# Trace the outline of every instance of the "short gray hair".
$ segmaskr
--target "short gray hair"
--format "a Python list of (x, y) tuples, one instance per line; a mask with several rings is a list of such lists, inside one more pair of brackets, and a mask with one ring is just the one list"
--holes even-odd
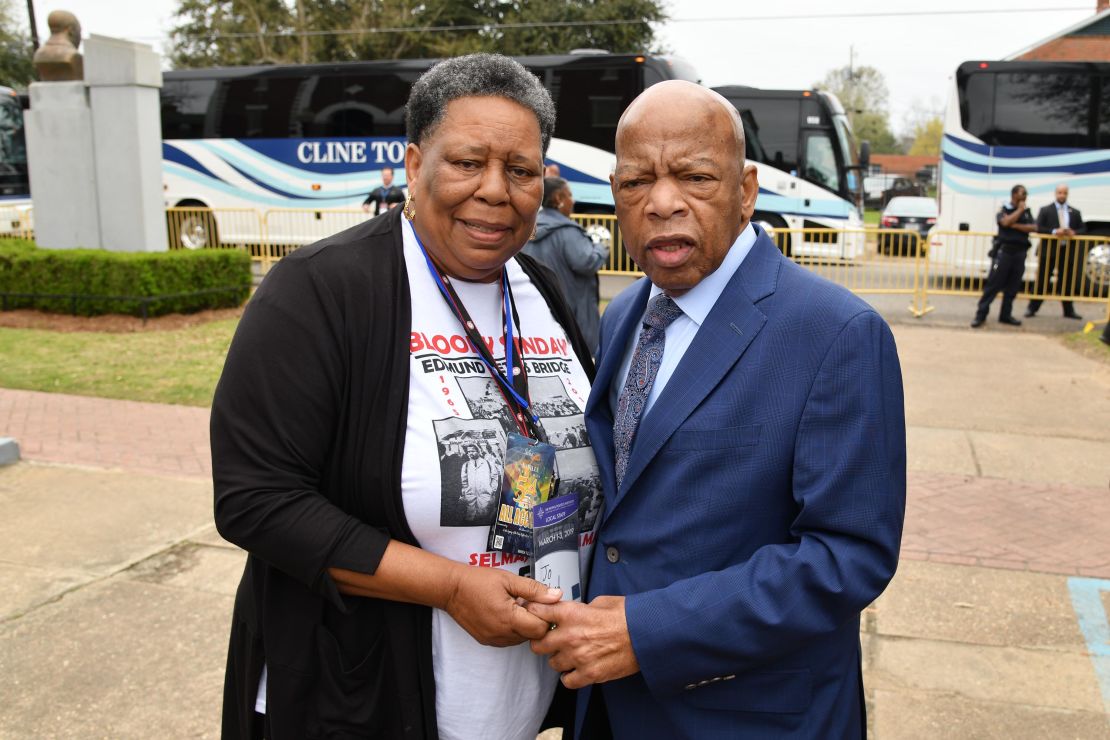
[(406, 108), (406, 127), (408, 140), (419, 145), (432, 133), (443, 118), (448, 104), (454, 100), (467, 97), (496, 96), (516, 102), (534, 113), (540, 128), (542, 152), (546, 154), (555, 127), (555, 107), (549, 94), (537, 78), (513, 59), (497, 54), (480, 53), (457, 57), (439, 62), (422, 75), (412, 87)]

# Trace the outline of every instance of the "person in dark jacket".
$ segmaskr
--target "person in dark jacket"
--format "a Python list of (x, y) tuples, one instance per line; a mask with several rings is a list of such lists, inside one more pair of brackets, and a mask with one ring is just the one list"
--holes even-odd
[(394, 171), (392, 167), (384, 167), (381, 171), (382, 185), (369, 192), (361, 207), (364, 212), (369, 212), (373, 205), (373, 215), (378, 215), (384, 210), (391, 209), (405, 202), (405, 195), (403, 189), (393, 185)]
[(544, 195), (543, 206), (537, 218), (536, 237), (523, 248), (523, 252), (551, 269), (559, 279), (564, 291), (564, 295), (590, 347), (596, 349), (599, 329), (599, 287), (598, 270), (608, 260), (609, 250), (607, 245), (593, 242), (581, 225), (570, 218), (575, 202), (567, 181), (559, 177), (545, 177), (544, 182)]
[[(1038, 270), (1036, 284), (1036, 294), (1043, 297), (1049, 290), (1049, 281), (1054, 270), (1056, 274), (1056, 295), (1066, 295), (1076, 293), (1079, 287), (1076, 278), (1083, 271), (1083, 256), (1080, 242), (1063, 238), (1084, 233), (1086, 228), (1080, 211), (1067, 204), (1069, 189), (1066, 184), (1059, 184), (1055, 190), (1055, 202), (1040, 209), (1036, 221), (1036, 232), (1043, 235), (1051, 235), (1052, 238), (1042, 237), (1038, 247)], [(1073, 301), (1064, 299), (1062, 303), (1064, 317), (1080, 321), (1083, 317), (1075, 311)], [(1030, 299), (1025, 315), (1027, 319), (1034, 317), (1043, 303), (1043, 298)]]
[(1021, 290), (1026, 254), (1030, 246), (1029, 234), (1037, 230), (1026, 202), (1028, 195), (1026, 188), (1019, 184), (1012, 188), (1010, 202), (1002, 206), (997, 215), (998, 233), (991, 253), (992, 263), (971, 327), (978, 328), (985, 323), (992, 302), (999, 292), (1003, 294), (999, 318), (1000, 323), (1019, 327), (1022, 323), (1012, 316), (1013, 300)]
[[(559, 391), (582, 412), (593, 373), (590, 353), (550, 272), (518, 251), (532, 233), (542, 196), (542, 161), (554, 127), (554, 105), (536, 78), (508, 57), (479, 54), (442, 61), (414, 83), (407, 107), (409, 201), (399, 208), (287, 256), (271, 270), (243, 313), (213, 400), (211, 430), (216, 524), (221, 535), (249, 553), (232, 614), (222, 722), (223, 738), (298, 740), (305, 738), (495, 738), (534, 740), (555, 697), (558, 675), (523, 642), (547, 633), (549, 625), (522, 608), (520, 599), (550, 604), (564, 596), (527, 576), (527, 558), (486, 549), (490, 522), (459, 506), (461, 478), (449, 459), (460, 450), (485, 443), (503, 460), (509, 430), (533, 438), (547, 436), (531, 409), (530, 383), (544, 399)], [(511, 413), (469, 404), (493, 384)], [(596, 479), (593, 457), (576, 451), (563, 467)], [(563, 362), (544, 362), (559, 347)], [(502, 418), (521, 423), (506, 431)]]

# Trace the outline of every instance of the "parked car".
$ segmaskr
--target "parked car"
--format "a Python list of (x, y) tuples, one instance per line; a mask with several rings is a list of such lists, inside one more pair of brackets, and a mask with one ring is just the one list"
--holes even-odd
[(883, 229), (902, 229), (917, 232), (920, 238), (916, 240), (906, 234), (882, 233), (878, 234), (878, 252), (885, 254), (892, 254), (902, 256), (913, 256), (917, 254), (917, 245), (927, 244), (928, 232), (936, 223), (938, 211), (936, 202), (933, 198), (916, 196), (901, 196), (891, 199), (881, 214), (880, 225)]

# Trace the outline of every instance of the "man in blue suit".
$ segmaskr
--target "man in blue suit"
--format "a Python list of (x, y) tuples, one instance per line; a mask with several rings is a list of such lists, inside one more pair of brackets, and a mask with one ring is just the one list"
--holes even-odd
[(743, 130), (735, 109), (711, 90), (673, 80), (650, 87), (624, 112), (617, 131), (617, 164), (611, 181), (624, 243), (647, 277), (614, 299), (602, 318), (598, 375), (585, 413), (606, 496), (588, 584), (588, 602), (528, 606), (553, 627), (532, 649), (549, 657), (568, 688), (580, 688), (576, 734), (586, 738), (862, 738), (865, 731), (859, 628), (859, 613), (882, 592), (896, 570), (905, 503), (905, 432), (901, 375), (893, 337), (883, 320), (863, 301), (787, 261), (764, 232), (750, 222), (758, 190), (756, 168), (745, 164)]

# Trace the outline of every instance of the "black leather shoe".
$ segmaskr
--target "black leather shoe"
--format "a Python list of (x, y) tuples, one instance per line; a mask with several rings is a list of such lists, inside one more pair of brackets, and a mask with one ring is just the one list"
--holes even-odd
[(1077, 313), (1073, 311), (1074, 312), (1066, 313), (1064, 314), (1064, 318), (1075, 320), (1082, 320), (1082, 316)]
[(970, 324), (971, 328), (978, 328), (982, 326), (985, 322), (985, 318), (976, 317)]
[(1032, 309), (1027, 309), (1024, 314), (1025, 319), (1026, 318), (1032, 318), (1036, 316), (1036, 311)]
[(1012, 326), (1019, 326), (1023, 323), (1019, 320), (1015, 319), (1011, 316), (1006, 317), (999, 318), (1000, 323)]
[(1105, 335), (1100, 335), (1099, 340), (1105, 344), (1110, 345), (1110, 338), (1109, 338)]

